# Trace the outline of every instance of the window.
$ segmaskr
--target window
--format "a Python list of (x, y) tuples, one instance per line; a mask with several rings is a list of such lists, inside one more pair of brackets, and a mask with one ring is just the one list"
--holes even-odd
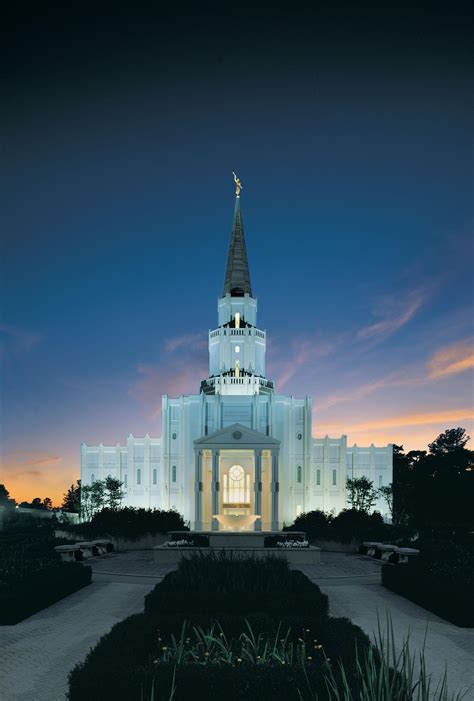
[(302, 468), (299, 464), (297, 467), (297, 482), (300, 483), (302, 482)]
[(172, 439), (175, 440), (176, 440), (177, 436), (176, 432), (173, 432), (172, 435)]
[(137, 468), (136, 473), (136, 481), (137, 485), (141, 485), (141, 468)]
[(332, 474), (332, 484), (334, 487), (337, 483), (337, 470), (335, 469), (333, 469)]
[(316, 485), (319, 486), (320, 486), (321, 482), (321, 470), (318, 468), (316, 471)]
[(128, 485), (126, 484), (128, 483), (127, 474), (125, 474), (124, 477), (124, 486), (126, 489)]
[(93, 472), (91, 475), (90, 482), (91, 486), (93, 484), (95, 480), (95, 476)]
[(176, 482), (177, 480), (177, 470), (176, 465), (173, 465), (172, 468), (172, 482)]
[(382, 482), (383, 480), (382, 475), (379, 475), (378, 480), (378, 484), (379, 488), (382, 487)]
[(157, 470), (155, 467), (153, 470), (153, 484), (156, 485), (157, 483)]

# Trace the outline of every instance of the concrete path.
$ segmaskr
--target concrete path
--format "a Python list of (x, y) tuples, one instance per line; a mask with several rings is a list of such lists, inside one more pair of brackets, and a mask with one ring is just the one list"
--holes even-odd
[[(169, 569), (161, 567), (152, 571), (149, 566), (152, 561), (152, 553), (138, 557), (124, 555), (107, 555), (92, 561), (94, 571), (99, 570), (110, 574), (94, 574), (92, 584), (15, 625), (0, 627), (0, 701), (64, 701), (68, 686), (67, 681), (69, 671), (79, 662), (83, 660), (90, 649), (115, 624), (131, 614), (143, 611), (144, 597)], [(137, 576), (140, 561), (145, 572)], [(124, 576), (118, 575), (123, 570)]]
[(383, 587), (380, 582), (380, 564), (365, 557), (332, 553), (322, 553), (322, 564), (300, 568), (329, 596), (330, 615), (349, 618), (358, 625), (373, 639), (380, 621), (382, 629), (386, 631), (387, 611), (392, 621), (396, 644), (399, 648), (409, 632), (410, 652), (417, 654), (421, 651), (425, 641), (425, 658), (427, 670), (432, 679), (432, 689), (439, 682), (446, 668), (450, 693), (466, 693), (465, 701), (472, 701), (474, 697), (474, 629), (457, 627)]

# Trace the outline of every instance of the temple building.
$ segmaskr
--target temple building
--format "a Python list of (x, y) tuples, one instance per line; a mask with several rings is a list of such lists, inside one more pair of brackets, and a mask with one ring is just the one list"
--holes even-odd
[[(346, 478), (366, 476), (378, 487), (392, 483), (392, 445), (363, 447), (347, 446), (347, 437), (312, 437), (312, 403), (310, 395), (301, 399), (279, 394), (265, 370), (266, 332), (257, 326), (257, 301), (253, 296), (240, 203), (240, 182), (234, 175), (236, 183), (235, 208), (223, 292), (217, 307), (217, 327), (209, 332), (209, 374), (201, 383), (199, 393), (174, 397), (162, 396), (162, 438), (128, 436), (126, 444), (89, 446), (83, 443), (81, 449), (81, 478), (84, 485), (110, 475), (120, 479), (125, 487), (123, 505), (178, 510), (196, 530), (219, 530), (233, 518), (255, 530), (275, 530), (292, 523), (298, 514), (315, 509), (336, 513), (347, 507)], [(387, 516), (386, 504), (380, 498), (374, 508)]]

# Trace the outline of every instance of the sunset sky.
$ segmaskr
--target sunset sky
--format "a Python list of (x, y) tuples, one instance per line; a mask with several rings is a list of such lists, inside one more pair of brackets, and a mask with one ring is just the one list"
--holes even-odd
[(17, 500), (50, 496), (56, 504), (80, 471), (80, 443), (124, 443), (127, 434), (161, 436), (161, 394), (198, 393), (200, 380), (207, 375), (207, 331), (217, 325), (217, 298), (222, 292), (233, 208), (232, 169), (243, 179), (242, 208), (253, 289), (259, 303), (258, 323), (268, 334), (267, 373), (281, 393), (313, 397), (313, 435), (347, 435), (350, 443), (403, 444), (406, 449), (423, 448), (444, 429), (459, 426), (474, 432), (473, 379), (472, 110), (470, 75), (468, 4), (415, 3), (395, 15), (377, 15), (379, 5), (339, 3), (311, 15), (246, 13), (237, 5), (225, 16), (217, 3), (179, 14), (119, 9), (110, 17), (58, 8), (53, 14), (11, 18), (7, 56), (6, 110), (2, 110), (4, 243), (2, 253), (0, 339), (2, 423), (0, 480)]

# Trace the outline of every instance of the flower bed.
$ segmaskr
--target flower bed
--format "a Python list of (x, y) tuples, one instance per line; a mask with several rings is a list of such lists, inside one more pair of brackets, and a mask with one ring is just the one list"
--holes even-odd
[(290, 534), (274, 535), (266, 536), (264, 540), (264, 547), (269, 548), (281, 547), (286, 548), (304, 548), (309, 547), (309, 541), (302, 535), (294, 535)]

